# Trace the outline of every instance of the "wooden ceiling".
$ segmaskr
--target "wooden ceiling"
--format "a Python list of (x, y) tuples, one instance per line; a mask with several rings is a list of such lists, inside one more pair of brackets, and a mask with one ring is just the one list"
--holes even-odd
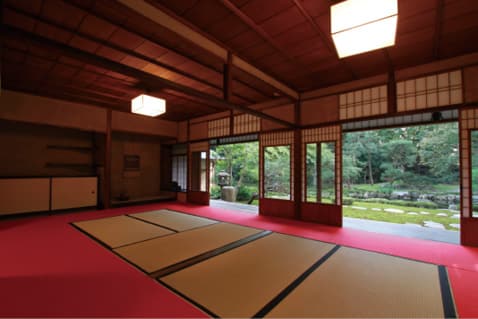
[[(233, 106), (241, 108), (287, 95), (272, 84), (236, 67), (231, 67), (232, 81), (229, 103), (223, 104), (224, 60), (204, 48), (157, 23), (115, 0), (2, 0), (2, 84), (4, 88), (97, 105), (125, 111), (129, 110), (131, 98), (146, 91), (168, 100), (167, 112), (159, 118), (178, 121), (229, 109)], [(474, 0), (400, 0), (396, 46), (343, 59), (338, 59), (330, 34), (330, 5), (339, 1), (322, 0), (145, 0), (150, 4), (188, 26), (237, 56), (296, 91), (301, 92), (387, 72), (393, 70), (478, 51), (478, 3)]]

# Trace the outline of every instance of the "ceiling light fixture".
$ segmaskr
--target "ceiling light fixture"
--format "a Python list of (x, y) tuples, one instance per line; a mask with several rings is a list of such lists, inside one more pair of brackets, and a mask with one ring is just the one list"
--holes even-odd
[(348, 0), (331, 6), (331, 34), (340, 59), (342, 58), (394, 45), (396, 33), (398, 13), (398, 9), (397, 0)]
[(131, 109), (132, 113), (134, 113), (153, 117), (158, 116), (166, 112), (166, 100), (158, 98), (143, 94), (142, 94), (131, 100)]

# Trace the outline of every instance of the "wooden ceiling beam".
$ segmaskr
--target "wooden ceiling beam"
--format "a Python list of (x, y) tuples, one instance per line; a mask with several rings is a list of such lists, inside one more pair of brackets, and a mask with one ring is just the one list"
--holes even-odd
[(324, 33), (320, 27), (314, 20), (302, 5), (299, 0), (293, 0), (295, 5), (306, 19), (312, 27), (322, 41), (325, 45), (329, 52), (333, 54), (337, 58), (344, 69), (351, 74), (354, 80), (358, 79), (357, 74), (353, 70), (347, 63), (347, 62), (342, 59), (340, 59), (336, 50), (335, 46), (332, 41), (330, 41), (329, 37)]
[[(24, 10), (16, 8), (6, 4), (6, 8), (16, 13), (33, 19), (41, 22), (47, 25), (61, 30), (65, 30), (90, 41), (98, 43), (104, 46), (125, 54), (142, 60), (175, 73), (189, 78), (193, 80), (218, 90), (218, 91), (222, 91), (222, 87), (173, 66), (166, 64), (132, 50), (126, 49), (118, 45), (108, 42), (103, 39), (85, 33), (67, 26), (46, 19), (32, 14)], [(236, 94), (237, 97), (249, 103), (253, 102), (249, 98)]]
[[(144, 0), (133, 1), (127, 0), (116, 0), (126, 7), (152, 21), (166, 28), (199, 47), (222, 59), (223, 63), (227, 61), (227, 55), (228, 51), (232, 51), (223, 44), (216, 40), (212, 40), (194, 28), (191, 27), (175, 14), (164, 8), (159, 4), (152, 5)], [(271, 86), (272, 86), (284, 94), (295, 100), (299, 99), (299, 93), (285, 84), (275, 78), (235, 55), (234, 54), (233, 64), (238, 67), (260, 79)]]
[[(191, 55), (186, 54), (176, 49), (158, 42), (155, 38), (149, 35), (143, 34), (136, 31), (123, 25), (119, 25), (112, 19), (105, 14), (101, 14), (93, 11), (74, 2), (65, 2), (69, 5), (75, 7), (80, 10), (82, 10), (93, 16), (97, 18), (105, 21), (114, 26), (151, 42), (162, 47), (167, 50), (181, 56), (186, 58), (191, 61), (222, 76), (222, 72), (212, 66), (205, 63), (201, 61), (195, 57)], [(245, 86), (249, 89), (267, 98), (268, 94), (255, 87), (244, 81), (237, 79), (235, 80), (239, 82)], [(240, 95), (234, 94), (236, 96), (244, 100), (244, 97)]]
[(21, 39), (50, 47), (59, 50), (68, 56), (89, 64), (103, 68), (128, 76), (138, 79), (151, 86), (151, 89), (158, 89), (167, 88), (187, 94), (201, 99), (205, 101), (209, 104), (217, 107), (236, 110), (250, 114), (285, 126), (294, 128), (295, 124), (248, 108), (243, 106), (230, 103), (216, 97), (196, 90), (154, 75), (116, 62), (76, 48), (70, 47), (64, 44), (38, 35), (32, 34), (26, 31), (7, 25), (3, 25), (2, 30), (3, 36), (8, 36)]
[(227, 8), (242, 21), (261, 37), (271, 45), (284, 57), (288, 60), (293, 63), (296, 68), (303, 68), (303, 65), (299, 65), (295, 59), (290, 55), (288, 54), (286, 50), (265, 31), (262, 27), (257, 24), (248, 16), (244, 13), (233, 3), (229, 0), (221, 0), (222, 4)]
[(435, 25), (433, 39), (433, 56), (436, 61), (440, 58), (440, 44), (442, 29), (442, 22), (441, 24), (443, 13), (443, 0), (436, 0), (436, 6)]

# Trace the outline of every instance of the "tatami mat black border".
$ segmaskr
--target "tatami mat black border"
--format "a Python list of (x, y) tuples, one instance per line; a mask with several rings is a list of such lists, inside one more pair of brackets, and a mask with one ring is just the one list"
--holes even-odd
[(453, 297), (449, 281), (446, 267), (442, 265), (438, 265), (438, 269), (440, 286), (442, 298), (444, 314), (445, 318), (457, 318), (457, 314), (456, 311)]
[(155, 272), (151, 273), (151, 276), (157, 278), (164, 277), (171, 274), (181, 270), (199, 263), (206, 260), (224, 253), (266, 236), (271, 234), (271, 231), (262, 231), (262, 232), (254, 234), (218, 248), (204, 253), (185, 260), (167, 267)]
[(190, 298), (186, 295), (177, 290), (171, 286), (162, 281), (158, 278), (157, 281), (162, 285), (171, 291), (190, 303), (207, 314), (213, 318), (220, 318), (220, 316), (219, 316), (204, 306), (194, 300)]
[(283, 290), (252, 317), (257, 318), (262, 318), (268, 313), (293, 291), (296, 288), (313, 272), (332, 256), (341, 246), (340, 245), (336, 245), (303, 273)]
[(146, 220), (133, 216), (129, 214), (128, 214), (124, 216), (143, 222), (156, 226), (158, 226), (165, 229), (169, 230), (175, 233), (178, 233), (179, 231), (169, 227), (155, 223), (154, 223), (150, 221)]

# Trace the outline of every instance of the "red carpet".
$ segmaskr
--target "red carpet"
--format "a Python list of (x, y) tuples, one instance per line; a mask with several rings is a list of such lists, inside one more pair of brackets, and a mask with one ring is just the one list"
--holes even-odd
[(5, 317), (184, 317), (206, 317), (201, 312), (72, 227), (67, 223), (76, 221), (157, 209), (164, 207), (221, 220), (334, 243), (445, 265), (448, 269), (459, 316), (464, 317), (478, 317), (478, 249), (449, 244), (378, 234), (343, 228), (339, 228), (269, 217), (265, 217), (201, 206), (186, 205), (175, 203), (161, 203), (101, 211), (79, 212), (43, 217), (31, 217), (0, 221), (0, 316)]

